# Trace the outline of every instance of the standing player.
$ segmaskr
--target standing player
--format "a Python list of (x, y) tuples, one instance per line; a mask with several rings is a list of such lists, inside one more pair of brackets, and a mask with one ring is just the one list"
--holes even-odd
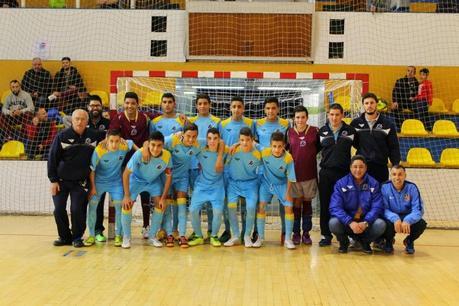
[(211, 233), (210, 238), (210, 244), (215, 247), (222, 246), (217, 236), (221, 225), (224, 205), (225, 189), (223, 175), (222, 171), (217, 171), (216, 167), (219, 154), (219, 145), (223, 145), (220, 140), (220, 134), (217, 128), (210, 128), (207, 132), (207, 146), (203, 148), (197, 158), (201, 167), (201, 171), (197, 177), (193, 189), (193, 193), (191, 199), (190, 211), (193, 229), (195, 234), (194, 238), (187, 243), (191, 246), (204, 244), (204, 241), (201, 228), (200, 211), (202, 207), (205, 203), (211, 203), (213, 212)]
[(329, 204), (335, 183), (349, 172), (351, 153), (351, 149), (354, 143), (355, 133), (355, 129), (343, 122), (344, 110), (340, 104), (335, 103), (331, 105), (328, 114), (328, 123), (319, 129), (319, 142), (321, 153), (321, 159), (319, 177), (320, 216), (320, 226), (322, 238), (318, 245), (322, 247), (331, 245), (332, 237), (329, 227), (329, 221), (330, 217), (329, 210)]
[[(144, 142), (148, 140), (149, 134), (149, 126), (150, 118), (144, 113), (139, 110), (139, 100), (137, 94), (134, 92), (126, 92), (124, 99), (124, 112), (117, 113), (116, 109), (111, 109), (110, 114), (111, 120), (110, 125), (110, 129), (120, 129), (122, 138), (132, 140), (138, 148), (142, 147)], [(148, 238), (150, 215), (151, 208), (150, 207), (150, 195), (143, 191), (140, 195), (141, 197), (143, 220), (142, 234), (145, 239)], [(132, 151), (127, 156), (122, 166), (125, 166), (132, 155)]]
[(90, 184), (90, 189), (88, 197), (90, 199), (88, 208), (87, 221), (89, 236), (84, 242), (85, 246), (90, 246), (94, 244), (96, 240), (95, 234), (96, 216), (96, 212), (98, 209), (99, 201), (103, 194), (109, 193), (115, 207), (115, 246), (121, 246), (122, 241), (121, 232), (121, 203), (123, 199), (123, 188), (121, 176), (121, 166), (127, 154), (133, 146), (133, 142), (129, 140), (125, 143), (121, 143), (121, 135), (119, 130), (109, 130), (107, 133), (105, 146), (101, 144), (97, 146), (92, 156), (91, 163)]
[[(244, 112), (244, 102), (242, 97), (238, 96), (233, 96), (231, 100), (230, 108), (232, 116), (220, 122), (219, 128), (220, 134), (222, 139), (227, 146), (232, 146), (239, 141), (239, 136), (241, 128), (247, 127), (251, 130), (251, 135), (255, 135), (255, 128), (254, 121), (251, 119), (243, 116)], [(229, 220), (228, 220), (226, 207), (225, 206), (224, 216), (225, 226), (225, 230), (221, 236), (220, 239), (221, 242), (226, 242), (231, 237)], [(242, 222), (243, 228), (242, 232), (245, 233), (245, 217), (242, 213)]]
[[(121, 218), (123, 234), (122, 248), (130, 248), (131, 234), (132, 208), (137, 196), (142, 192), (146, 191), (150, 195), (155, 206), (155, 210), (152, 216), (152, 223), (157, 220), (161, 223), (163, 213), (166, 207), (166, 200), (172, 180), (172, 158), (170, 152), (163, 149), (164, 143), (164, 136), (159, 132), (152, 132), (148, 141), (148, 151), (151, 156), (149, 161), (144, 160), (142, 154), (143, 148), (134, 153), (127, 165), (123, 174), (123, 185), (124, 193), (122, 214)], [(149, 233), (152, 243), (156, 243), (155, 238), (151, 234), (153, 226)], [(165, 173), (165, 180), (161, 177)]]
[[(317, 162), (316, 158), (318, 145), (318, 129), (307, 124), (308, 118), (308, 111), (302, 104), (294, 108), (294, 127), (288, 130), (286, 136), (289, 150), (293, 158), (295, 167), (296, 183), (292, 185), (292, 196), (294, 199), (294, 213), (293, 242), (298, 245), (302, 242), (308, 245), (312, 244), (309, 232), (312, 228), (312, 210), (311, 201), (315, 196), (317, 192)], [(302, 220), (302, 224), (303, 236), (300, 235), (300, 226)]]
[[(217, 128), (220, 122), (220, 118), (214, 116), (210, 114), (211, 101), (210, 97), (206, 94), (199, 94), (196, 98), (196, 108), (198, 113), (196, 116), (189, 118), (190, 123), (195, 123), (198, 127), (198, 141), (204, 143), (205, 143), (208, 134), (205, 133), (211, 128)], [(196, 179), (199, 173), (199, 169), (198, 160), (196, 157), (193, 157), (190, 172), (190, 186), (193, 187)], [(211, 210), (210, 205), (207, 205), (208, 232), (209, 234), (212, 230), (212, 218), (213, 206)], [(218, 134), (218, 138), (220, 138), (220, 134)]]
[[(255, 125), (256, 137), (261, 148), (262, 149), (270, 147), (271, 135), (275, 132), (282, 132), (284, 135), (289, 126), (288, 120), (278, 117), (279, 111), (279, 100), (275, 97), (267, 97), (264, 102), (264, 110), (266, 117), (261, 119), (257, 120)], [(281, 238), (281, 243), (282, 245), (284, 240), (285, 234), (285, 215), (284, 206), (280, 204), (279, 209), (281, 220), (282, 227)]]
[(389, 174), (387, 165), (389, 157), (392, 164), (396, 165), (400, 163), (400, 158), (399, 142), (397, 136), (395, 124), (382, 114), (377, 111), (377, 98), (375, 94), (371, 93), (366, 93), (362, 98), (362, 103), (365, 111), (360, 117), (356, 118), (351, 122), (351, 126), (355, 128), (357, 136), (356, 146), (357, 150), (356, 154), (364, 156), (367, 162), (368, 174), (374, 178), (379, 182), (382, 183), (388, 180)]
[(284, 133), (280, 132), (274, 132), (271, 136), (271, 147), (266, 148), (261, 152), (263, 163), (263, 170), (259, 192), (260, 202), (257, 217), (257, 225), (259, 232), (259, 237), (252, 247), (261, 247), (263, 243), (265, 231), (265, 210), (266, 204), (271, 202), (273, 195), (277, 196), (281, 205), (285, 207), (285, 215), (286, 229), (285, 246), (289, 249), (295, 249), (295, 245), (291, 239), (294, 219), (292, 204), (292, 199), (290, 194), (291, 190), (291, 184), (296, 181), (294, 169), (293, 159), (289, 152), (285, 151)]
[(244, 241), (245, 247), (252, 247), (253, 243), (249, 235), (254, 226), (258, 197), (259, 180), (258, 175), (258, 168), (261, 164), (261, 153), (253, 147), (253, 135), (251, 129), (247, 127), (240, 128), (239, 145), (229, 157), (228, 165), (227, 194), (229, 219), (233, 237), (223, 244), (226, 246), (232, 246), (240, 243), (239, 237), (240, 235), (237, 214), (237, 204), (240, 197), (246, 198), (246, 226), (244, 236)]

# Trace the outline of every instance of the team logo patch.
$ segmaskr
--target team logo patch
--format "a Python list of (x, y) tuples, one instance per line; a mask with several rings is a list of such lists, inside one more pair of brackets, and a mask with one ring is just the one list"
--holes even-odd
[(303, 147), (306, 146), (307, 142), (305, 140), (301, 140), (299, 145), (301, 146), (299, 147)]
[(362, 184), (361, 190), (364, 191), (368, 190), (369, 187), (368, 184)]
[(193, 151), (189, 151), (188, 154), (190, 156), (194, 155), (193, 154)]
[(103, 131), (104, 130), (107, 128), (103, 125), (100, 125), (99, 128), (99, 130)]
[(124, 159), (124, 157), (126, 156), (122, 155), (118, 157), (118, 161), (119, 159), (120, 161)]
[(248, 163), (248, 165), (252, 166), (254, 163), (253, 159), (252, 161), (251, 159)]
[(132, 128), (130, 133), (131, 135), (132, 136), (138, 135), (137, 134), (137, 129), (136, 128)]
[(91, 144), (91, 139), (90, 138), (86, 138), (85, 141), (86, 144)]
[(364, 126), (364, 124), (359, 124), (359, 127), (363, 128)]
[(409, 194), (405, 194), (404, 197), (404, 201), (409, 202), (411, 198)]
[(343, 136), (347, 136), (348, 134), (348, 132), (346, 131), (344, 131), (340, 134)]
[(162, 169), (162, 165), (160, 164), (156, 166), (156, 168), (157, 170), (161, 170)]
[(285, 167), (281, 166), (280, 165), (279, 170), (284, 170), (284, 168)]
[(382, 124), (377, 124), (376, 128), (381, 129), (382, 129)]

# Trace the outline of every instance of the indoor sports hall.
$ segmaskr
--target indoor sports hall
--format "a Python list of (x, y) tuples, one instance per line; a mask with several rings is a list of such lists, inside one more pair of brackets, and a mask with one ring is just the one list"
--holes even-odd
[[(0, 246), (0, 305), (248, 305), (459, 305), (459, 4), (457, 0), (11, 0), (0, 0)], [(193, 182), (186, 185), (186, 196), (169, 195), (160, 207), (157, 199), (128, 198), (124, 175), (129, 168), (127, 187), (135, 184), (136, 169), (172, 155), (165, 171), (159, 164), (148, 172), (160, 171), (161, 197), (172, 172), (172, 188), (178, 188), (174, 180), (179, 154), (175, 146), (184, 146), (188, 126), (200, 116), (199, 96), (209, 102), (209, 110), (222, 140), (234, 117), (234, 98), (242, 100), (243, 122), (251, 126), (257, 146), (249, 163), (261, 161), (256, 171), (260, 186), (266, 181), (275, 197), (261, 213), (259, 198), (251, 215), (249, 197), (240, 194), (234, 204), (228, 198), (231, 173), (244, 149), (240, 138), (223, 149), (225, 189), (209, 183), (198, 196), (205, 197), (208, 192), (222, 197), (221, 225), (212, 227), (216, 209), (209, 203), (192, 215)], [(348, 233), (324, 242), (330, 218), (340, 219), (331, 209), (325, 223), (320, 181), (326, 157), (322, 139), (333, 136), (335, 145), (341, 135), (332, 128), (330, 115), (337, 103), (342, 107), (338, 130), (348, 126), (355, 134), (344, 161), (347, 176), (353, 178), (354, 155), (363, 155), (369, 172), (374, 156), (383, 156), (383, 173), (387, 169), (389, 181), (377, 183), (378, 201), (373, 198), (374, 189), (360, 184), (355, 192), (372, 193), (371, 200), (360, 196), (357, 212), (350, 213)], [(289, 143), (288, 151), (295, 147), (288, 133), (300, 134), (297, 122), (298, 106), (306, 107), (307, 133), (310, 127), (317, 133), (315, 151), (308, 164), (316, 190), (311, 199), (288, 205), (290, 196), (276, 195), (267, 174), (266, 156), (277, 157), (269, 148), (276, 140), (259, 150), (263, 126), (269, 119), (267, 104), (276, 104), (276, 120), (284, 122), (282, 144)], [(413, 225), (404, 219), (412, 208), (413, 196), (398, 189), (398, 200), (384, 194), (385, 187), (396, 188), (393, 171), (406, 173), (403, 189), (408, 184), (420, 192), (417, 209), (428, 226), (418, 239), (412, 238)], [(398, 233), (392, 242), (384, 235), (373, 241), (358, 240), (369, 231), (353, 232), (352, 223), (373, 227), (362, 208), (366, 200), (379, 204), (379, 218)], [(169, 114), (163, 103), (170, 92), (173, 96), (173, 117), (180, 133), (169, 135), (158, 158), (149, 146), (154, 140), (143, 141), (164, 127), (159, 122)], [(117, 197), (107, 191), (100, 202), (92, 200), (98, 183), (97, 163), (113, 165), (121, 194)], [(104, 158), (111, 152), (109, 132), (114, 130), (125, 115), (130, 137), (119, 145), (134, 157)], [(232, 212), (238, 225), (250, 217), (254, 226), (253, 237), (234, 235)], [(338, 195), (348, 192), (353, 186), (332, 184), (330, 205), (347, 205)], [(181, 158), (190, 170), (203, 175), (204, 162), (191, 154)], [(398, 222), (391, 220), (391, 200), (402, 204)], [(152, 230), (156, 214), (162, 214), (161, 207), (167, 207), (157, 233)], [(367, 93), (375, 93), (373, 114), (366, 108)], [(145, 139), (136, 143), (139, 136), (139, 118), (145, 122)], [(128, 99), (135, 99), (135, 119), (129, 119)], [(128, 241), (124, 218), (132, 217), (131, 235)], [(366, 149), (363, 137), (379, 144), (379, 148)], [(86, 115), (79, 134), (76, 113)], [(210, 150), (209, 137), (199, 152)], [(331, 135), (321, 134), (322, 127), (330, 127)], [(295, 165), (306, 161), (292, 154)], [(396, 147), (386, 139), (390, 133), (396, 141)], [(70, 198), (56, 198), (69, 189)], [(303, 168), (295, 166), (297, 182)], [(204, 235), (198, 236), (195, 219)], [(286, 187), (295, 182), (284, 177)], [(389, 128), (378, 124), (383, 117)], [(258, 186), (247, 193), (259, 194)], [(178, 234), (181, 224), (186, 234)], [(135, 164), (134, 155), (143, 160)]]

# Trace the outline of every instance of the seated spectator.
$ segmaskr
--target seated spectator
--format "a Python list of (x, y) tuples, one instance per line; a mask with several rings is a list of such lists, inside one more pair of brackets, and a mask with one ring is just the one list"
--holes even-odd
[(15, 0), (0, 0), (0, 8), (15, 8), (19, 7), (19, 5), (17, 1)]
[(418, 91), (419, 82), (416, 78), (416, 67), (412, 66), (408, 66), (406, 76), (397, 80), (392, 91), (392, 101), (391, 108), (395, 113), (396, 126), (400, 128), (404, 119), (403, 110), (406, 109), (413, 111), (417, 115), (419, 112), (412, 100), (416, 95)]
[(433, 95), (433, 91), (432, 82), (428, 79), (429, 71), (426, 67), (420, 70), (420, 75), (421, 83), (419, 84), (418, 91), (417, 95), (415, 97), (411, 97), (410, 100), (417, 106), (414, 108), (418, 110), (418, 115), (419, 119), (423, 122), (427, 130), (431, 130), (433, 124), (428, 113), (428, 105), (432, 105)]
[(383, 237), (385, 238), (384, 249), (385, 253), (393, 253), (394, 249), (393, 244), (396, 233), (407, 234), (406, 238), (403, 241), (405, 248), (406, 254), (415, 254), (414, 241), (419, 238), (426, 228), (427, 224), (422, 218), (423, 214), (423, 203), (418, 189), (416, 185), (406, 180), (406, 171), (404, 167), (400, 165), (396, 165), (392, 167), (390, 174), (390, 180), (382, 185), (381, 190), (385, 209), (384, 212), (384, 218), (386, 222), (386, 229)]
[(331, 218), (329, 222), (330, 231), (335, 234), (339, 243), (339, 253), (346, 253), (349, 246), (349, 236), (360, 243), (364, 253), (371, 254), (372, 250), (370, 244), (384, 233), (385, 227), (385, 221), (379, 218), (383, 215), (383, 203), (378, 181), (367, 174), (367, 166), (365, 158), (359, 154), (352, 157), (350, 167), (350, 173), (345, 176), (336, 182), (330, 203), (330, 214)]
[(71, 65), (71, 61), (69, 57), (65, 57), (61, 59), (62, 67), (56, 74), (54, 80), (54, 91), (49, 100), (57, 100), (58, 102), (59, 109), (68, 115), (72, 114), (74, 110), (81, 108), (84, 109), (87, 104), (87, 96), (83, 81), (77, 69)]
[(409, 12), (410, 6), (410, 0), (390, 0), (390, 10), (393, 12)]
[(27, 92), (31, 95), (34, 102), (37, 107), (44, 107), (48, 108), (55, 107), (48, 101), (48, 97), (51, 93), (52, 89), (52, 80), (50, 72), (42, 68), (42, 62), (40, 58), (34, 58), (32, 61), (32, 68), (24, 73), (22, 81), (22, 86), (23, 90)]
[(19, 133), (16, 133), (16, 125), (24, 124), (30, 119), (34, 111), (34, 106), (30, 94), (22, 90), (19, 81), (13, 79), (10, 83), (11, 94), (7, 96), (7, 97), (3, 104), (2, 111), (2, 116), (0, 119), (0, 128), (2, 135), (5, 140), (11, 138), (17, 139), (20, 137)]
[(53, 140), (57, 133), (57, 129), (56, 125), (54, 121), (48, 119), (48, 114), (45, 108), (39, 108), (35, 114), (35, 115), (30, 123), (25, 124), (24, 132), (25, 138), (24, 136), (25, 150), (27, 155), (29, 159), (35, 159), (36, 156), (40, 155), (42, 160), (47, 160), (48, 156), (49, 148)]
[(102, 108), (102, 99), (97, 95), (91, 95), (89, 98), (88, 110), (89, 116), (89, 127), (95, 129), (102, 131), (107, 131), (110, 125), (110, 120), (106, 118), (103, 117)]

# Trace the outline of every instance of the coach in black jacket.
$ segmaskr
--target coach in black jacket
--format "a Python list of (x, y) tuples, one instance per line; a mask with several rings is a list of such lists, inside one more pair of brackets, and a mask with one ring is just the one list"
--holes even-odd
[(349, 173), (351, 154), (351, 149), (354, 144), (354, 140), (356, 132), (354, 128), (343, 122), (344, 112), (343, 107), (336, 103), (331, 105), (327, 115), (328, 121), (319, 131), (319, 138), (318, 142), (321, 153), (321, 157), (319, 177), (320, 218), (320, 226), (322, 238), (318, 245), (322, 247), (331, 245), (332, 237), (329, 227), (329, 221), (330, 217), (329, 210), (329, 204), (335, 183), (344, 176)]
[[(88, 115), (86, 111), (79, 109), (73, 112), (72, 117), (72, 127), (66, 129), (60, 132), (54, 140), (50, 150), (48, 162), (48, 177), (51, 182), (51, 191), (55, 208), (54, 215), (58, 231), (59, 237), (54, 243), (55, 246), (69, 245), (73, 243), (74, 247), (83, 247), (82, 237), (85, 229), (86, 220), (87, 192), (85, 188), (86, 181), (89, 176), (91, 156), (97, 143), (104, 138), (105, 133), (87, 128), (88, 122)], [(69, 229), (69, 222), (66, 209), (67, 200), (69, 195), (71, 200), (71, 216), (72, 230)]]
[(393, 165), (399, 164), (401, 159), (400, 155), (399, 142), (397, 136), (395, 124), (382, 114), (377, 111), (377, 98), (375, 94), (371, 93), (367, 93), (362, 97), (362, 101), (365, 112), (360, 117), (356, 118), (351, 122), (351, 126), (354, 127), (357, 133), (356, 142), (357, 154), (364, 156), (368, 164), (368, 174), (381, 183), (388, 181), (389, 173), (387, 165), (389, 158)]

